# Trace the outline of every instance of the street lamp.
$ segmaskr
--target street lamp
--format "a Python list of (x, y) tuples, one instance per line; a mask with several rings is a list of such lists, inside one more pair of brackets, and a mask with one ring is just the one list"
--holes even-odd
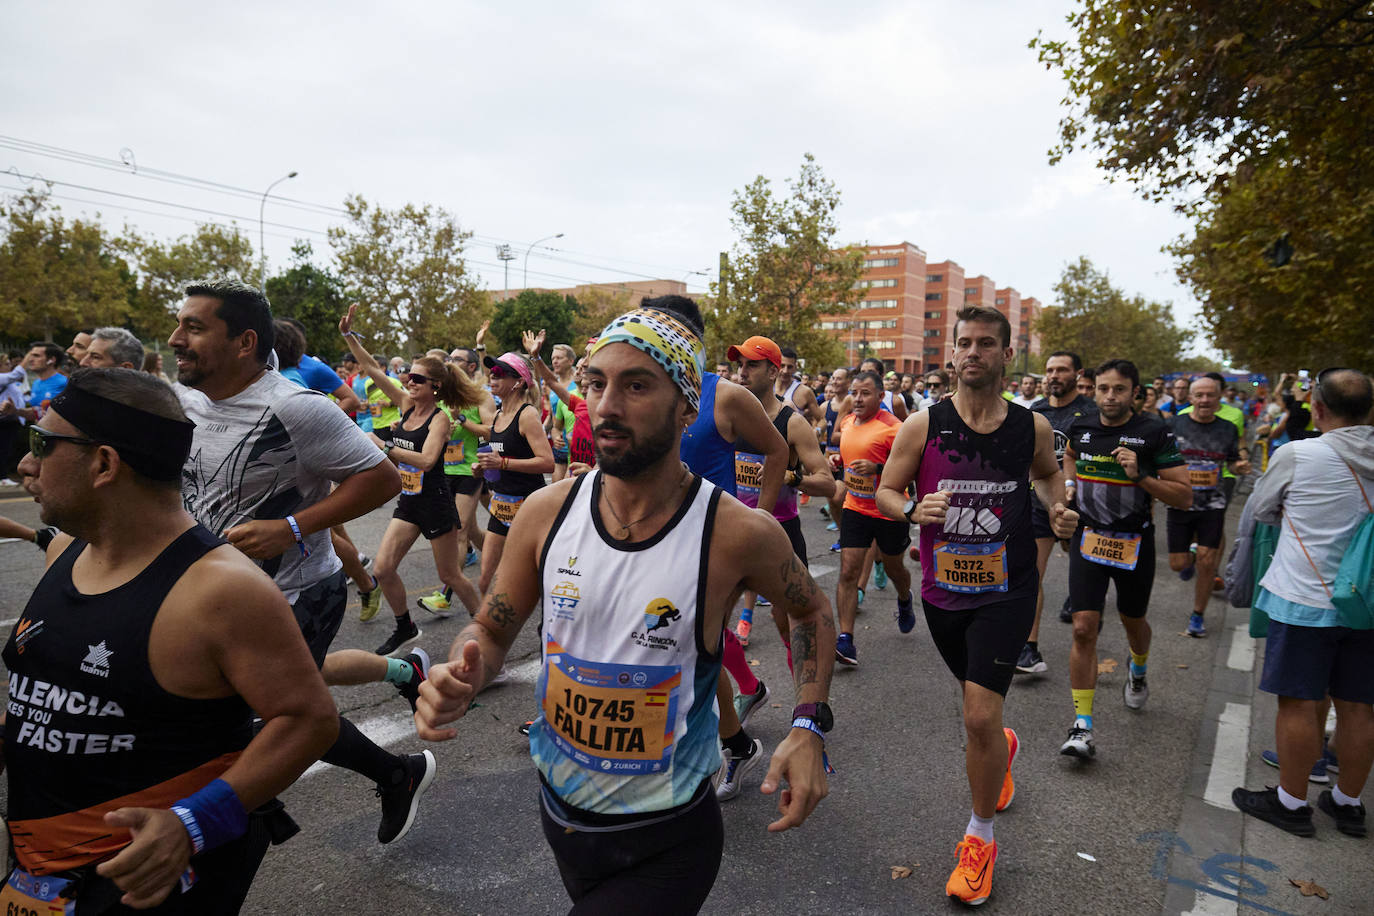
[(297, 176), (298, 172), (294, 170), (270, 184), (263, 195), (260, 208), (260, 290), (265, 296), (265, 226), (264, 222), (265, 206), (267, 198), (274, 187), (282, 182)]
[(528, 257), (533, 248), (542, 242), (563, 237), (564, 233), (560, 233), (540, 239), (533, 243), (528, 247), (524, 257), (523, 268), (523, 279), (522, 284), (525, 289), (528, 289), (528, 282), (527, 278), (528, 270)]

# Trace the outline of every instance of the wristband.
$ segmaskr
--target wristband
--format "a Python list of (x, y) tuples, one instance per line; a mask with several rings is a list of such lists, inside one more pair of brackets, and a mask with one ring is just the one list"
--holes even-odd
[(248, 814), (233, 788), (222, 779), (216, 779), (194, 794), (176, 802), (171, 808), (185, 826), (191, 841), (194, 855), (214, 849), (243, 835), (247, 831)]
[(288, 515), (285, 519), (289, 525), (302, 557), (309, 557), (309, 551), (304, 543), (303, 536), (294, 515)]
[(801, 728), (812, 732), (824, 742), (825, 740), (825, 734), (817, 723), (812, 718), (800, 716), (793, 719), (791, 726), (793, 728)]

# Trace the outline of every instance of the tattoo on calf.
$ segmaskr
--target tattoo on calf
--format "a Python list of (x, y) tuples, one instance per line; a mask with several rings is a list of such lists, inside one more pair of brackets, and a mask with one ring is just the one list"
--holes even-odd
[(798, 607), (809, 607), (817, 592), (817, 586), (807, 570), (796, 556), (792, 555), (781, 567), (780, 571), (784, 586), (784, 597), (787, 602)]

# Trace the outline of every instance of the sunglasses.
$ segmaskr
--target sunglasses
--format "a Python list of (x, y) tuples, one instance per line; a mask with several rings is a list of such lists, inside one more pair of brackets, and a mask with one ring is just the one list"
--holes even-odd
[(37, 460), (42, 460), (50, 455), (56, 444), (61, 441), (67, 441), (76, 444), (91, 445), (100, 444), (89, 438), (58, 433), (35, 426), (29, 426), (29, 450)]
[(406, 377), (407, 381), (414, 384), (421, 384), (432, 383), (432, 379), (424, 375), (411, 372)]
[(512, 378), (516, 377), (516, 373), (499, 364), (490, 368), (490, 374), (492, 378), (497, 379)]

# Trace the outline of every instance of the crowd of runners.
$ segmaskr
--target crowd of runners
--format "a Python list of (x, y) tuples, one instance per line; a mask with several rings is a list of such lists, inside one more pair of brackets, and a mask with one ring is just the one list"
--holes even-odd
[[(970, 814), (945, 891), (970, 906), (988, 900), (998, 853), (994, 817), (1014, 802), (1018, 734), (1002, 720), (1013, 678), (1050, 673), (1039, 648), (1045, 577), (1056, 546), (1067, 553), (1068, 598), (1058, 616), (1072, 627), (1063, 755), (1093, 759), (1097, 645), (1111, 585), (1130, 650), (1123, 705), (1137, 711), (1149, 701), (1150, 604), (1161, 524), (1170, 570), (1195, 584), (1187, 634), (1206, 638), (1208, 600), (1221, 587), (1227, 507), (1267, 460), (1240, 535), (1286, 518), (1265, 573), (1242, 569), (1271, 628), (1263, 688), (1280, 695), (1279, 788), (1235, 793), (1239, 809), (1302, 836), (1314, 833), (1305, 783), (1339, 781), (1318, 802), (1344, 833), (1365, 834), (1361, 791), (1374, 754), (1374, 631), (1353, 626), (1330, 593), (1374, 479), (1370, 379), (1352, 369), (1299, 374), (1243, 397), (1216, 373), (1145, 380), (1126, 357), (1086, 367), (1077, 353), (1050, 353), (1043, 374), (1007, 379), (1013, 356), (1009, 321), (993, 308), (961, 309), (946, 367), (920, 376), (897, 374), (878, 360), (807, 375), (795, 350), (761, 335), (731, 345), (709, 371), (701, 312), (684, 296), (645, 299), (590, 340), (547, 346), (544, 331), (529, 328), (517, 349), (489, 355), (484, 326), (473, 342), (403, 358), (368, 352), (352, 306), (338, 324), (347, 353), (336, 366), (308, 354), (344, 349), (278, 317), (258, 290), (231, 279), (188, 285), (170, 341), (177, 381), (168, 382), (129, 333), (107, 327), (79, 334), (69, 350), (39, 342), (0, 381), (0, 433), (29, 447), (13, 473), (37, 499), (44, 530), (4, 521), (0, 533), (36, 541), (48, 566), (3, 650), (9, 678), (3, 746), (14, 866), (0, 896), (11, 912), (238, 912), (264, 854), (299, 829), (277, 798), (317, 758), (357, 773), (380, 800), (378, 842), (392, 843), (410, 831), (439, 768), (431, 751), (393, 755), (337, 713), (326, 686), (389, 683), (410, 707), (420, 740), (448, 741), (479, 691), (501, 679), (506, 653), (535, 614), (542, 661), (527, 736), (540, 783), (539, 816), (575, 913), (696, 913), (710, 894), (725, 845), (721, 809), (762, 766), (761, 791), (777, 796), (776, 833), (802, 824), (827, 794), (831, 671), (861, 665), (855, 623), (867, 589), (894, 589), (897, 639), (917, 628), (917, 596), (929, 636), (961, 690)], [(780, 687), (763, 684), (745, 657), (759, 607), (768, 609), (793, 678), (791, 730), (770, 755), (747, 726)], [(829, 595), (810, 576), (801, 512), (825, 515), (841, 568)], [(392, 612), (376, 651), (330, 650), (353, 589), (362, 622)], [(397, 568), (419, 536), (425, 538), (442, 588), (411, 603)], [(451, 616), (460, 603), (468, 622), (437, 662), (429, 657), (421, 622)], [(345, 525), (396, 500), (379, 544), (356, 543)], [(1340, 731), (1324, 745), (1321, 727), (1333, 702)], [(1296, 461), (1325, 481), (1314, 497)]]

